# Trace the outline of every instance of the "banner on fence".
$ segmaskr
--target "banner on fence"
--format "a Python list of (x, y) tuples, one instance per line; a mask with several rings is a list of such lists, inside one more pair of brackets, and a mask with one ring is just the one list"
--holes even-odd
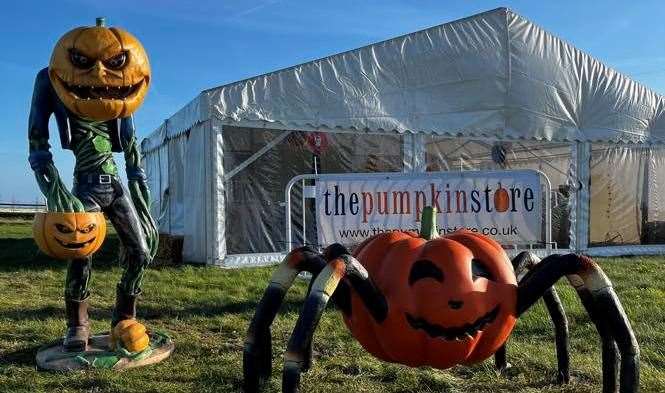
[(542, 242), (542, 227), (541, 188), (539, 174), (534, 171), (505, 171), (441, 172), (426, 174), (388, 174), (384, 176), (342, 175), (338, 179), (327, 177), (316, 181), (316, 214), (319, 244), (328, 245), (333, 243), (354, 244), (381, 232), (399, 230), (419, 230), (422, 209), (426, 206), (436, 207), (439, 233), (443, 234), (464, 228), (491, 236), (503, 244), (526, 244)]

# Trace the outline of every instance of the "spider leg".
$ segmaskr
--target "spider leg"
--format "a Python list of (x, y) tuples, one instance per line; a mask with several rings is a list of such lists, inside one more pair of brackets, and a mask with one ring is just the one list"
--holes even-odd
[[(340, 282), (336, 290), (331, 297), (331, 299), (336, 306), (345, 314), (350, 314), (351, 301), (350, 294), (350, 286), (345, 282)], [(309, 371), (312, 363), (312, 344), (310, 340), (309, 345), (305, 352), (305, 357), (303, 363), (303, 372)], [(313, 274), (310, 280), (307, 291), (307, 297), (311, 293), (313, 285), (319, 273)]]
[(555, 329), (555, 340), (557, 359), (558, 370), (557, 383), (568, 383), (570, 380), (570, 370), (569, 366), (570, 362), (568, 321), (561, 301), (555, 288), (551, 286), (543, 295), (543, 299), (548, 310)]
[(507, 362), (507, 343), (503, 343), (505, 344), (502, 346), (495, 352), (494, 357), (495, 368), (498, 374), (503, 373), (512, 366), (512, 365)]
[(518, 300), (517, 311), (519, 316), (533, 305), (557, 280), (565, 275), (574, 287), (590, 317), (594, 323), (603, 342), (603, 393), (616, 392), (617, 366), (617, 349), (620, 355), (619, 389), (620, 393), (630, 393), (637, 392), (639, 388), (639, 347), (630, 323), (610, 281), (599, 266), (588, 257), (571, 254), (566, 255), (550, 255), (537, 264), (521, 281), (518, 288)]
[(336, 244), (331, 246), (324, 252), (325, 258), (328, 262), (315, 279), (313, 283), (288, 344), (283, 373), (282, 391), (286, 393), (298, 393), (301, 373), (306, 370), (307, 360), (307, 354), (311, 347), (314, 332), (329, 300), (335, 292), (339, 285), (344, 285), (346, 280), (360, 296), (368, 310), (377, 320), (382, 321), (387, 317), (387, 304), (382, 294), (373, 284), (364, 268), (343, 246)]
[[(557, 382), (561, 383), (568, 383), (570, 378), (569, 365), (569, 340), (568, 323), (563, 306), (556, 290), (554, 287), (549, 287), (542, 296), (547, 309), (555, 329), (555, 338), (558, 368)], [(516, 275), (521, 283), (526, 272), (532, 269), (540, 260), (534, 255), (528, 252), (522, 252), (511, 260)], [(510, 367), (506, 357), (507, 344), (504, 344), (495, 354), (495, 367), (501, 373)]]
[(322, 255), (307, 247), (301, 247), (290, 252), (272, 275), (270, 282), (257, 306), (254, 316), (250, 324), (244, 346), (243, 360), (244, 392), (258, 392), (270, 376), (272, 367), (272, 356), (270, 327), (280, 307), (287, 292), (300, 272), (305, 271), (309, 272), (316, 276), (326, 264)]

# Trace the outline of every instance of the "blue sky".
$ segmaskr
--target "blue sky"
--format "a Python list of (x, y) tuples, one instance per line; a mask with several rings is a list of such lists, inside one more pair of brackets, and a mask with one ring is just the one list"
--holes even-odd
[[(0, 103), (0, 124), (2, 135), (0, 146), (0, 201), (34, 202), (40, 195), (27, 162), (27, 119), (34, 77), (38, 70), (46, 66), (54, 44), (61, 35), (74, 27), (93, 24), (95, 16), (106, 16), (110, 24), (121, 26), (134, 34), (142, 41), (150, 56), (153, 73), (153, 84), (144, 104), (135, 115), (140, 137), (145, 136), (202, 90), (411, 32), (501, 6), (506, 6), (609, 65), (643, 83), (661, 94), (665, 93), (665, 4), (660, 1), (441, 1), (380, 1), (230, 0), (203, 0), (187, 2), (174, 0), (38, 1), (5, 2), (0, 18)], [(64, 179), (70, 184), (73, 161), (71, 153), (59, 150), (56, 134), (52, 134), (56, 163)]]

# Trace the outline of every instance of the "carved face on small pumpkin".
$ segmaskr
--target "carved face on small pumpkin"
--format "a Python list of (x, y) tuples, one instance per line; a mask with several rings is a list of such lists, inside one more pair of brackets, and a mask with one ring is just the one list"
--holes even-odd
[(129, 116), (142, 104), (150, 82), (150, 67), (147, 55), (141, 43), (131, 34), (117, 27), (94, 26), (96, 27), (80, 27), (66, 33), (57, 43), (53, 51), (49, 66), (49, 77), (58, 96), (70, 111), (83, 118), (102, 121)]
[(98, 212), (76, 213), (47, 212), (36, 214), (33, 224), (33, 236), (41, 251), (50, 256), (59, 259), (74, 259), (87, 257), (99, 249), (104, 240), (106, 232), (106, 223), (103, 214)]
[(443, 369), (460, 364), (471, 364), (488, 358), (503, 344), (513, 329), (516, 319), (517, 285), (510, 261), (501, 247), (490, 238), (467, 231), (459, 231), (445, 237), (426, 240), (413, 233), (384, 233), (363, 244), (354, 253), (385, 296), (388, 306), (388, 317), (381, 323), (377, 323), (366, 309), (361, 299), (352, 291), (351, 315), (345, 317), (345, 322), (355, 337), (367, 351), (384, 360), (414, 366), (430, 366)]

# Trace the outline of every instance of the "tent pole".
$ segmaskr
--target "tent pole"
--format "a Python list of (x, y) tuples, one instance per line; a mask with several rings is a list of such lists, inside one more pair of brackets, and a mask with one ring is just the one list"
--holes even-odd
[(427, 166), (426, 157), (425, 134), (417, 134), (413, 136), (413, 172), (425, 172)]
[(590, 191), (591, 183), (590, 174), (591, 146), (591, 142), (577, 142), (573, 147), (573, 160), (571, 163), (571, 176), (575, 183), (577, 190), (573, 195), (572, 199), (574, 203), (570, 205), (571, 229), (571, 244), (570, 248), (578, 252), (582, 252), (588, 249), (589, 240), (590, 216)]

